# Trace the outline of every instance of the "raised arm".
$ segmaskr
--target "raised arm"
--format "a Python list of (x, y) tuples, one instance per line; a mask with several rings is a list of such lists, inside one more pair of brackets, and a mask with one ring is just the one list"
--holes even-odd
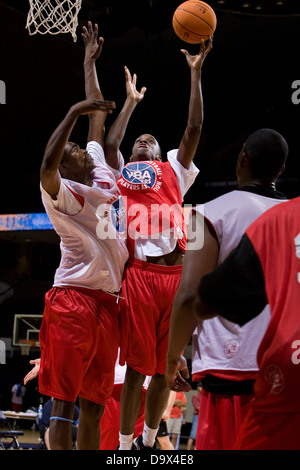
[(118, 151), (125, 134), (129, 120), (136, 106), (143, 98), (146, 91), (145, 87), (141, 88), (139, 93), (136, 88), (137, 77), (135, 73), (132, 78), (129, 70), (125, 65), (125, 70), (126, 92), (127, 94), (125, 102), (121, 111), (111, 127), (105, 140), (105, 144), (104, 145), (106, 161), (113, 168), (118, 169)]
[(213, 270), (216, 265), (218, 257), (218, 242), (212, 234), (208, 225), (205, 224), (202, 216), (197, 212), (189, 225), (189, 240), (191, 240), (191, 227), (193, 227), (193, 233), (199, 234), (201, 230), (204, 235), (203, 242), (203, 247), (196, 250), (189, 249), (191, 242), (188, 242), (183, 267), (181, 281), (174, 300), (170, 323), (169, 334), (169, 339), (167, 355), (166, 378), (169, 387), (174, 390), (186, 390), (185, 385), (182, 380), (178, 382), (179, 377), (178, 372), (180, 369), (180, 356), (191, 338), (194, 331), (197, 325), (197, 320), (194, 315), (193, 304), (197, 296), (199, 283), (204, 275)]
[(40, 175), (42, 187), (48, 192), (53, 199), (55, 199), (58, 193), (61, 179), (59, 171), (59, 166), (63, 157), (65, 148), (73, 128), (77, 120), (80, 115), (89, 114), (98, 111), (107, 112), (111, 112), (115, 105), (113, 102), (105, 101), (101, 101), (97, 99), (90, 99), (77, 103), (71, 107), (63, 120), (52, 134), (47, 144), (44, 154), (40, 170)]
[(189, 106), (188, 120), (186, 128), (178, 150), (177, 160), (181, 163), (183, 167), (188, 168), (194, 157), (200, 138), (203, 121), (203, 105), (201, 79), (201, 71), (204, 60), (212, 47), (212, 39), (211, 37), (206, 45), (203, 39), (200, 48), (199, 54), (192, 56), (186, 50), (182, 49), (188, 64), (191, 70), (191, 86)]
[[(96, 23), (93, 27), (91, 22), (88, 22), (88, 27), (83, 26), (83, 31), (82, 36), (85, 47), (84, 66), (85, 88), (86, 99), (93, 98), (104, 100), (99, 83), (96, 68), (96, 61), (99, 57), (102, 51), (102, 48), (104, 41), (103, 37), (98, 37), (98, 26)], [(103, 148), (104, 142), (104, 134), (105, 130), (104, 126), (106, 117), (106, 112), (100, 112), (98, 113), (93, 113), (89, 115), (89, 124), (88, 141), (97, 141)]]

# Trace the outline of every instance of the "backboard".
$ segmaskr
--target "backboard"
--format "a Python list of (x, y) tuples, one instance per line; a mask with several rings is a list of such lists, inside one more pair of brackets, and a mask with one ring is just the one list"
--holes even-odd
[(34, 348), (35, 347), (39, 348), (39, 334), (40, 328), (42, 321), (43, 315), (14, 314), (13, 336), (12, 341), (13, 346), (17, 346), (21, 347), (27, 344)]

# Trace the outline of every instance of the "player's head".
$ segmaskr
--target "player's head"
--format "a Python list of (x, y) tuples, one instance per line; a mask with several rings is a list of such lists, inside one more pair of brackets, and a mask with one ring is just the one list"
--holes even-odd
[(143, 134), (136, 139), (132, 149), (132, 154), (130, 160), (131, 162), (138, 161), (146, 161), (161, 160), (161, 150), (156, 138), (149, 134)]
[(94, 162), (92, 158), (89, 153), (85, 149), (81, 149), (78, 145), (72, 142), (68, 142), (65, 147), (64, 153), (60, 165), (59, 170), (62, 177), (78, 182), (83, 183), (89, 178), (92, 171), (94, 167)]
[(239, 156), (237, 164), (237, 175), (238, 181), (243, 172), (247, 172), (250, 177), (257, 180), (268, 181), (275, 181), (285, 169), (285, 165), (288, 154), (288, 144), (282, 135), (273, 129), (264, 128), (256, 131), (249, 136), (244, 144)]

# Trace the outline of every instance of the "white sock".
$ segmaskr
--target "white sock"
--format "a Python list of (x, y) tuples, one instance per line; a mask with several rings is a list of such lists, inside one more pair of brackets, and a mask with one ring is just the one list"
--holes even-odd
[(148, 427), (146, 423), (144, 423), (144, 427), (142, 436), (143, 438), (143, 442), (144, 446), (153, 447), (158, 429), (159, 428), (153, 429)]
[(119, 441), (120, 443), (119, 450), (131, 450), (132, 446), (133, 437), (133, 433), (129, 435), (124, 435), (120, 433), (119, 434)]

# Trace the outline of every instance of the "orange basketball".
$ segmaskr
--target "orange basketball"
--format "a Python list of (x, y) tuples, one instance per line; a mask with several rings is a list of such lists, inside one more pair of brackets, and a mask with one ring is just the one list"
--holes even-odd
[(207, 40), (215, 31), (217, 23), (216, 15), (213, 9), (206, 3), (202, 1), (193, 0), (189, 0), (178, 6), (174, 13), (172, 22), (173, 28), (177, 36), (184, 41), (191, 44), (199, 44), (202, 39)]

